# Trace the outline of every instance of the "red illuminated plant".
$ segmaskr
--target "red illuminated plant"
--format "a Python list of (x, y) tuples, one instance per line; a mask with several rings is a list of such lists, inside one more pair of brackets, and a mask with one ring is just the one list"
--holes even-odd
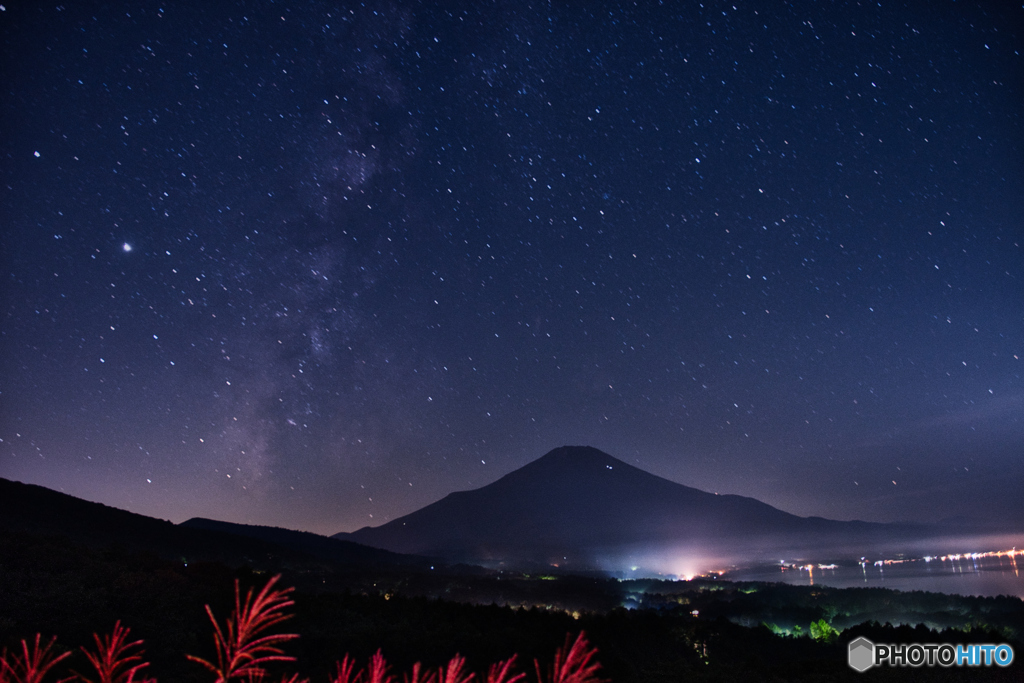
[(438, 674), (438, 683), (469, 683), (474, 678), (474, 674), (464, 672), (466, 658), (456, 654), (450, 661), (447, 667), (440, 667)]
[[(56, 656), (52, 649), (57, 637), (52, 638), (49, 643), (41, 646), (41, 634), (37, 633), (34, 643), (31, 648), (26, 640), (21, 641), (21, 653), (14, 652), (9, 655), (5, 648), (0, 655), (0, 683), (40, 683), (51, 668), (70, 655), (70, 651)], [(62, 679), (59, 683), (71, 680), (71, 678)]]
[[(329, 683), (395, 683), (395, 678), (389, 672), (390, 668), (379, 649), (371, 658), (367, 669), (355, 671), (355, 660), (346, 654), (342, 661), (336, 663), (336, 673), (330, 678)], [(417, 662), (413, 669), (412, 677), (406, 676), (405, 683), (433, 683), (433, 675), (429, 674), (425, 677), (420, 677), (421, 665)]]
[[(395, 679), (389, 672), (389, 667), (379, 649), (371, 658), (367, 669), (356, 671), (354, 659), (346, 654), (342, 661), (336, 663), (336, 672), (327, 683), (394, 683)], [(446, 666), (439, 667), (436, 672), (425, 670), (419, 662), (415, 663), (410, 673), (403, 675), (403, 683), (471, 683), (475, 677), (474, 673), (466, 671), (466, 659), (460, 655), (455, 655)], [(526, 676), (522, 673), (511, 673), (516, 659), (514, 655), (509, 659), (490, 666), (485, 683), (517, 683)], [(598, 683), (597, 679), (592, 679), (587, 683)]]
[[(556, 652), (554, 662), (549, 671), (550, 675), (547, 679), (547, 683), (609, 683), (604, 679), (598, 678), (597, 671), (602, 667), (595, 659), (598, 650), (587, 641), (584, 633), (580, 632), (575, 641), (570, 647), (570, 635), (566, 636), (565, 646)], [(538, 683), (546, 683), (539, 662), (535, 660)]]
[[(243, 679), (247, 683), (265, 683), (267, 680), (265, 671), (261, 669), (254, 669), (245, 675)], [(292, 674), (291, 676), (283, 675), (282, 674), (281, 683), (309, 683), (308, 679), (300, 679), (298, 674)]]
[(144, 652), (141, 648), (143, 640), (126, 643), (130, 628), (122, 627), (119, 620), (110, 635), (103, 639), (95, 632), (93, 636), (96, 644), (96, 652), (91, 652), (83, 647), (82, 651), (98, 674), (98, 678), (94, 680), (76, 672), (76, 677), (86, 683), (155, 683), (155, 679), (135, 679), (136, 673), (149, 665), (141, 659)]
[[(336, 672), (328, 683), (358, 683), (362, 679), (363, 671), (354, 674), (355, 660), (346, 654), (342, 661), (336, 663)], [(414, 679), (410, 682), (406, 679), (408, 683), (424, 683)], [(414, 672), (418, 670), (418, 663), (414, 670)]]
[(284, 655), (279, 645), (300, 636), (296, 634), (273, 634), (263, 635), (269, 628), (291, 618), (284, 610), (295, 603), (288, 597), (293, 588), (275, 589), (274, 585), (281, 576), (277, 575), (254, 597), (251, 588), (242, 604), (237, 579), (235, 583), (235, 611), (222, 629), (207, 604), (206, 611), (214, 627), (214, 637), (217, 654), (217, 664), (188, 654), (188, 659), (201, 664), (217, 676), (215, 683), (226, 683), (232, 680), (261, 681), (265, 674), (264, 664), (277, 661), (294, 661), (294, 657)]
[(383, 656), (380, 649), (371, 658), (367, 670), (365, 678), (367, 683), (393, 683), (394, 679), (389, 672), (390, 668)]
[(505, 661), (490, 665), (487, 676), (486, 683), (517, 683), (526, 676), (523, 672), (512, 675), (511, 671), (516, 659), (514, 655)]
[(406, 683), (435, 683), (435, 674), (431, 672), (423, 670), (420, 662), (416, 662), (413, 666), (411, 674), (407, 674), (403, 677), (405, 682)]

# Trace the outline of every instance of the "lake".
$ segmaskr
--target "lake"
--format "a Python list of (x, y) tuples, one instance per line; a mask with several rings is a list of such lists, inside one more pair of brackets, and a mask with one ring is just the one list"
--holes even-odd
[(911, 591), (917, 590), (953, 594), (983, 596), (1011, 595), (1024, 599), (1024, 551), (1011, 551), (965, 554), (926, 558), (865, 561), (861, 563), (821, 563), (801, 565), (765, 565), (729, 571), (722, 575), (723, 579), (734, 581), (770, 581), (798, 585), (822, 585), (840, 588), (863, 587), (875, 587)]

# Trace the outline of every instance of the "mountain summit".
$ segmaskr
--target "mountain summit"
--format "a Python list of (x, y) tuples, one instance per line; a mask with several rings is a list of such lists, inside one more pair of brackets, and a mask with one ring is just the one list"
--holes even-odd
[(893, 529), (888, 525), (797, 517), (749, 497), (712, 494), (658, 477), (591, 447), (563, 446), (479, 489), (454, 493), (417, 511), (380, 526), (334, 536), (391, 551), (440, 557), (452, 561), (511, 564), (538, 563), (593, 567), (609, 567), (609, 558), (665, 553), (685, 549), (719, 557), (734, 556), (737, 549), (756, 554), (809, 545), (822, 540), (863, 541)]

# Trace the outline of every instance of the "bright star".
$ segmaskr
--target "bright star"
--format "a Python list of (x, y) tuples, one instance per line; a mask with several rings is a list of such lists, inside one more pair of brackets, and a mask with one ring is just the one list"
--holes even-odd
[(128, 243), (127, 242), (122, 245), (123, 251), (128, 252), (132, 251), (132, 246)]

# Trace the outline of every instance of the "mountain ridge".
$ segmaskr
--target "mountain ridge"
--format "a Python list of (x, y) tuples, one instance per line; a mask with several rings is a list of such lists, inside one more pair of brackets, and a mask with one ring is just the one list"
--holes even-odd
[(326, 560), (339, 565), (428, 569), (430, 562), (427, 558), (409, 557), (339, 539), (335, 539), (306, 532), (243, 525), (197, 518), (178, 524), (79, 498), (38, 485), (24, 483), (0, 477), (0, 532), (60, 537), (72, 543), (99, 548), (120, 547), (180, 560), (221, 562), (235, 566), (253, 563), (266, 568), (279, 568), (285, 564), (308, 565)]
[(393, 551), (438, 556), (454, 561), (494, 563), (523, 561), (555, 563), (552, 559), (573, 557), (583, 565), (600, 564), (601, 557), (616, 553), (634, 555), (644, 549), (663, 550), (683, 547), (721, 553), (740, 546), (765, 554), (780, 547), (800, 547), (832, 537), (855, 543), (922, 530), (918, 527), (857, 521), (843, 522), (817, 517), (798, 517), (750, 497), (714, 494), (673, 482), (635, 467), (597, 449), (584, 446), (563, 446), (483, 487), (453, 493), (410, 514), (384, 524), (332, 536)]

